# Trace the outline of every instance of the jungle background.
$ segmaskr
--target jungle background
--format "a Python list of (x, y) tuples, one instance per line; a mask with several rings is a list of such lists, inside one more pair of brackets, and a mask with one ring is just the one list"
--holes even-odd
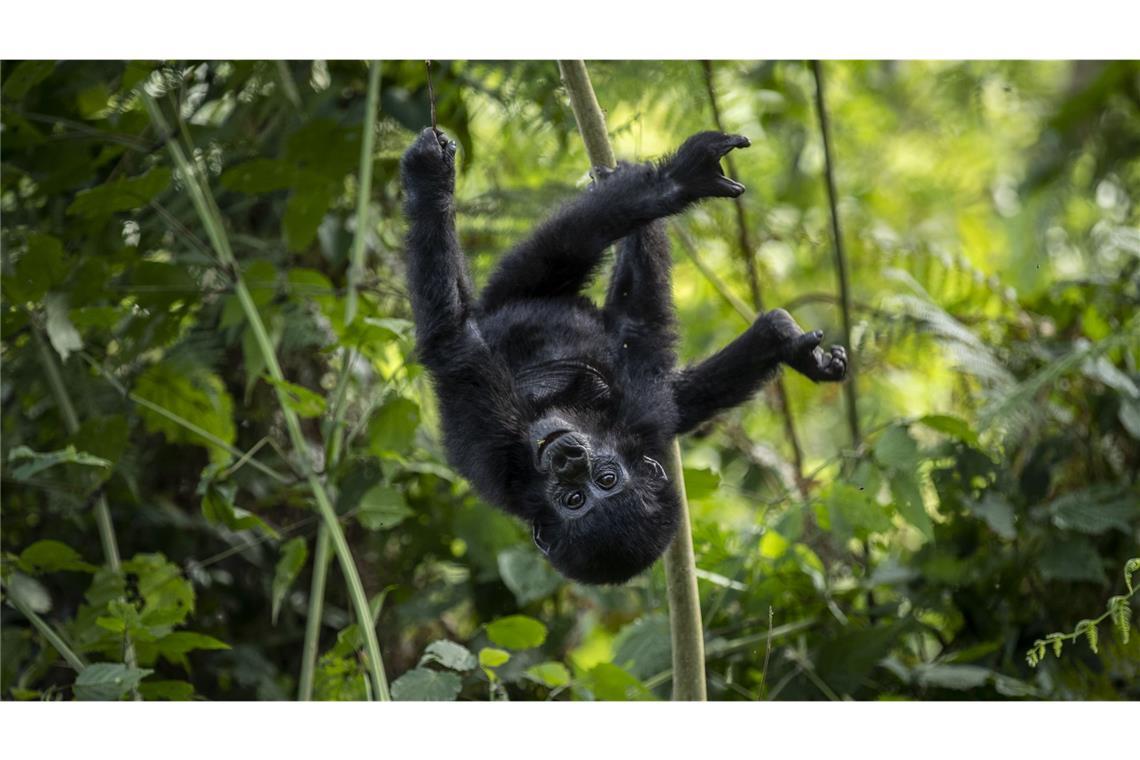
[[(4, 62), (0, 88), (2, 227), (2, 582), (0, 693), (4, 699), (366, 699), (386, 696), (335, 541), (320, 527), (322, 508), (335, 511), (376, 626), (383, 675), (394, 699), (539, 700), (668, 699), (672, 665), (661, 564), (624, 587), (590, 588), (563, 581), (544, 563), (525, 528), (478, 499), (443, 459), (430, 384), (415, 358), (403, 272), (398, 156), (432, 117), (424, 61), (23, 62)], [(787, 307), (801, 324), (841, 343), (846, 316), (855, 371), (848, 386), (814, 385), (795, 374), (682, 442), (704, 620), (710, 698), (724, 700), (955, 699), (1134, 699), (1140, 696), (1140, 642), (1130, 601), (1140, 568), (1140, 65), (1133, 62), (822, 62), (831, 155), (824, 150), (814, 71), (808, 62), (590, 62), (591, 77), (621, 159), (658, 158), (694, 131), (721, 127), (753, 140), (727, 167), (749, 187), (740, 202), (708, 202), (670, 223), (683, 362), (707, 355), (737, 335), (756, 308)], [(479, 283), (503, 250), (588, 181), (589, 164), (554, 62), (432, 62), (437, 123), (460, 142), (457, 211), (461, 241)], [(836, 220), (849, 287), (837, 278)]]

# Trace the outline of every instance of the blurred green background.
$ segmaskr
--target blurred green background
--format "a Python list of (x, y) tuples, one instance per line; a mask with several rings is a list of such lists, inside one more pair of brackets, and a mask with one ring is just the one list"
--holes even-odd
[[(2, 698), (7, 699), (362, 699), (377, 696), (342, 575), (333, 559), (323, 595), (312, 596), (319, 519), (302, 463), (308, 459), (333, 500), (375, 614), (384, 667), (396, 699), (666, 699), (670, 688), (670, 646), (661, 565), (623, 587), (591, 588), (565, 582), (542, 561), (525, 528), (479, 500), (443, 460), (431, 387), (415, 358), (403, 272), (398, 156), (430, 118), (425, 62), (383, 62), (364, 216), (358, 216), (369, 69), (364, 62), (4, 62), (2, 67), (2, 287)], [(711, 699), (1135, 699), (1140, 696), (1140, 639), (1129, 603), (1140, 554), (1140, 66), (1134, 62), (910, 62), (823, 62), (837, 205), (849, 270), (856, 426), (849, 423), (843, 386), (815, 386), (797, 375), (682, 441), (705, 628)], [(753, 140), (732, 165), (748, 189), (741, 205), (710, 201), (670, 223), (683, 362), (709, 355), (747, 326), (731, 300), (787, 307), (801, 324), (840, 341), (842, 320), (814, 74), (806, 62), (607, 61), (588, 64), (619, 158), (649, 161), (716, 122)], [(588, 180), (588, 162), (554, 62), (432, 62), (438, 124), (460, 142), (457, 212), (461, 241), (480, 283), (503, 251)], [(235, 286), (238, 272), (218, 254), (189, 189), (205, 186), (288, 383), (275, 382)], [(350, 252), (358, 235), (366, 258), (358, 289), (349, 286)], [(122, 566), (108, 568), (103, 510), (110, 516)], [(285, 416), (298, 415), (308, 451), (298, 456)], [(171, 160), (175, 143), (195, 162), (201, 183)], [(158, 128), (138, 89), (149, 92), (171, 130)]]

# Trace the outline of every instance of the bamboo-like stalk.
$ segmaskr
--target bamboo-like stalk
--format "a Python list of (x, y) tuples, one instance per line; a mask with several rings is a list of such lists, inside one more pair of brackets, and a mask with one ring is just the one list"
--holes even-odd
[[(679, 443), (674, 439), (671, 455), (666, 463), (670, 478), (676, 488), (681, 510), (678, 533), (664, 555), (664, 562), (669, 604), (673, 665), (673, 699), (677, 701), (704, 701), (707, 697), (704, 658), (704, 643), (688, 508)], [(563, 82), (569, 95), (577, 123), (593, 167), (614, 168), (616, 162), (606, 127), (604, 116), (595, 95), (583, 60), (558, 61)]]
[[(743, 196), (738, 195), (733, 199), (736, 216), (739, 254), (746, 264), (749, 286), (753, 304), (757, 312), (764, 312), (763, 300), (755, 258), (756, 254), (747, 217)], [(785, 434), (792, 449), (796, 483), (803, 496), (804, 489), (804, 472), (803, 452), (796, 429), (794, 416), (783, 378), (778, 375), (771, 386), (784, 422)], [(721, 132), (726, 132), (722, 119), (714, 85), (712, 63), (706, 59), (702, 63), (705, 77), (706, 89), (716, 128)], [(733, 153), (725, 155), (729, 178), (735, 179), (739, 177), (736, 169)]]
[(71, 668), (78, 672), (82, 672), (87, 666), (86, 660), (69, 645), (61, 634), (57, 632), (52, 625), (42, 618), (21, 599), (18, 594), (13, 594), (10, 585), (4, 584), (3, 586), (7, 599), (40, 633), (44, 638), (68, 664)]
[[(367, 233), (368, 205), (371, 194), (373, 149), (380, 91), (381, 62), (372, 60), (369, 65), (369, 74), (358, 176), (355, 232), (348, 276), (345, 321), (346, 327), (355, 319), (359, 284), (364, 272), (364, 250)], [(330, 539), (327, 527), (322, 524), (317, 534), (302, 656), (302, 664), (298, 688), (298, 700), (311, 701), (312, 695), (329, 559), (329, 547)], [(342, 350), (342, 365), (332, 407), (332, 421), (326, 437), (326, 472), (334, 471), (340, 460), (343, 443), (343, 427), (348, 381), (358, 353), (355, 348)]]
[(847, 264), (841, 231), (827, 113), (826, 109), (822, 66), (818, 60), (811, 60), (811, 68), (815, 82), (815, 96), (819, 126), (824, 150), (824, 166), (835, 255), (835, 266), (839, 282), (843, 337), (843, 344), (848, 348), (847, 380), (844, 384), (848, 424), (853, 446), (857, 447), (861, 441), (856, 402), (856, 354), (851, 342), (851, 299)]
[[(220, 212), (210, 192), (178, 142), (171, 134), (167, 123), (157, 102), (145, 89), (139, 89), (140, 94), (158, 133), (167, 137), (167, 145), (174, 163), (181, 173), (200, 221), (207, 231), (211, 244), (234, 284), (234, 290), (268, 372), (275, 381), (285, 380), (273, 345), (250, 292), (242, 277), (238, 263), (228, 240)], [(311, 461), (306, 440), (298, 416), (289, 405), (288, 397), (280, 385), (275, 384), (274, 388), (293, 448), (330, 538), (348, 587), (349, 595), (363, 638), (375, 694), (383, 701), (390, 699), (386, 676), (367, 598), (351, 552), (339, 523), (331, 500)]]
[[(32, 330), (39, 352), (41, 361), (59, 411), (69, 434), (73, 435), (80, 429), (80, 422), (59, 370), (55, 355), (38, 328)], [(100, 492), (95, 501), (93, 513), (100, 539), (106, 565), (114, 574), (122, 574), (121, 559), (111, 514), (105, 496)], [(124, 644), (123, 661), (130, 668), (137, 668), (137, 659), (133, 643), (129, 634), (124, 633)], [(136, 687), (132, 687), (133, 698), (137, 700), (142, 699)]]

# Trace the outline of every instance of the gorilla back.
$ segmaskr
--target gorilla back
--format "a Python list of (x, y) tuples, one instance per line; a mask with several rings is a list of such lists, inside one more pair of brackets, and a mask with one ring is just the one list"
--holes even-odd
[[(820, 348), (821, 332), (805, 333), (783, 309), (763, 313), (743, 334), (711, 358), (680, 370), (675, 369), (675, 321), (671, 293), (669, 248), (661, 220), (705, 198), (738, 196), (745, 187), (723, 175), (719, 160), (732, 149), (748, 147), (747, 138), (711, 132), (695, 134), (672, 156), (656, 164), (626, 165), (604, 173), (590, 189), (560, 209), (506, 255), (476, 298), (456, 236), (454, 211), (455, 143), (428, 127), (404, 155), (401, 165), (408, 219), (408, 275), (419, 355), (435, 383), (449, 460), (483, 497), (530, 524), (535, 543), (563, 575), (587, 583), (622, 583), (650, 566), (674, 538), (679, 514), (678, 496), (661, 463), (673, 436), (687, 432), (720, 411), (744, 402), (785, 363), (816, 381), (843, 379), (847, 367), (843, 347)], [(608, 245), (621, 240), (604, 304), (600, 307), (580, 295), (601, 263)]]

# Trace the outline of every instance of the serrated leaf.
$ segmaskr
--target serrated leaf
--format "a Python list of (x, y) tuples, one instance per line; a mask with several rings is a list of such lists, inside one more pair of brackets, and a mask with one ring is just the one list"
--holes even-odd
[(156, 643), (157, 650), (163, 655), (170, 658), (177, 658), (191, 651), (198, 650), (225, 650), (230, 649), (229, 645), (218, 639), (204, 634), (187, 631), (177, 631), (162, 637)]
[(524, 675), (531, 680), (552, 689), (568, 686), (571, 679), (569, 671), (562, 663), (550, 661), (537, 664), (526, 669)]
[(82, 560), (78, 552), (60, 541), (47, 539), (35, 542), (24, 550), (19, 557), (20, 567), (28, 573), (35, 574), (68, 570), (74, 571), (91, 572), (98, 570), (96, 566)]
[(272, 586), (272, 599), (271, 620), (272, 624), (276, 625), (281, 603), (304, 566), (308, 555), (308, 549), (304, 538), (299, 536), (285, 543), (281, 550), (281, 555), (276, 565)]
[(481, 649), (478, 655), (478, 659), (479, 665), (485, 668), (495, 668), (507, 663), (510, 659), (510, 653), (501, 649), (486, 647)]
[(613, 662), (625, 669), (636, 678), (644, 679), (668, 669), (671, 665), (672, 647), (667, 617), (663, 614), (653, 613), (639, 619), (624, 627), (615, 638), (613, 644), (614, 649)]
[(477, 663), (475, 656), (465, 647), (455, 642), (448, 640), (438, 640), (429, 644), (420, 660), (419, 666), (434, 662), (446, 668), (462, 672), (468, 671), (476, 667)]
[(1053, 500), (1044, 507), (1058, 528), (1096, 535), (1114, 528), (1128, 535), (1131, 531), (1131, 524), (1140, 514), (1140, 496), (1130, 490), (1110, 486), (1098, 485), (1072, 492)]
[(461, 678), (455, 673), (424, 668), (416, 668), (405, 673), (392, 684), (391, 693), (393, 699), (397, 701), (454, 701), (459, 694), (462, 686)]
[(369, 446), (373, 453), (381, 457), (390, 453), (405, 455), (412, 449), (415, 434), (420, 418), (420, 407), (412, 400), (397, 396), (389, 399), (373, 416), (369, 424)]
[(96, 218), (140, 207), (146, 204), (169, 186), (172, 176), (170, 169), (163, 167), (156, 167), (142, 175), (112, 181), (91, 189), (79, 192), (67, 210), (67, 214)]
[(1096, 583), (1104, 583), (1105, 577), (1101, 557), (1092, 544), (1082, 537), (1060, 540), (1048, 545), (1038, 558), (1038, 567), (1045, 580), (1056, 580), (1074, 582), (1082, 581)]
[(508, 649), (517, 650), (524, 650), (539, 646), (545, 641), (547, 633), (546, 626), (538, 620), (522, 615), (512, 615), (493, 621), (487, 625), (487, 634), (492, 642)]
[(512, 592), (520, 606), (545, 597), (555, 592), (562, 584), (562, 579), (530, 545), (517, 545), (498, 553), (497, 560), (499, 573), (505, 584)]
[(120, 663), (97, 663), (88, 666), (79, 674), (75, 682), (75, 695), (78, 700), (89, 701), (111, 701), (120, 699), (141, 682), (144, 677), (154, 672), (149, 669), (132, 668)]
[(1016, 536), (1013, 506), (1000, 494), (990, 491), (985, 494), (981, 501), (966, 500), (966, 505), (970, 512), (983, 519), (992, 530), (1001, 537), (1007, 540), (1013, 540)]
[[(220, 377), (200, 366), (182, 367), (161, 361), (147, 369), (137, 380), (134, 394), (175, 414), (212, 434), (228, 444), (233, 444), (236, 434), (233, 418), (233, 401)], [(227, 463), (232, 457), (226, 449), (211, 443), (172, 420), (146, 407), (139, 407), (139, 413), (147, 429), (153, 432), (161, 432), (171, 443), (186, 443), (204, 446), (209, 450), (211, 461)]]

